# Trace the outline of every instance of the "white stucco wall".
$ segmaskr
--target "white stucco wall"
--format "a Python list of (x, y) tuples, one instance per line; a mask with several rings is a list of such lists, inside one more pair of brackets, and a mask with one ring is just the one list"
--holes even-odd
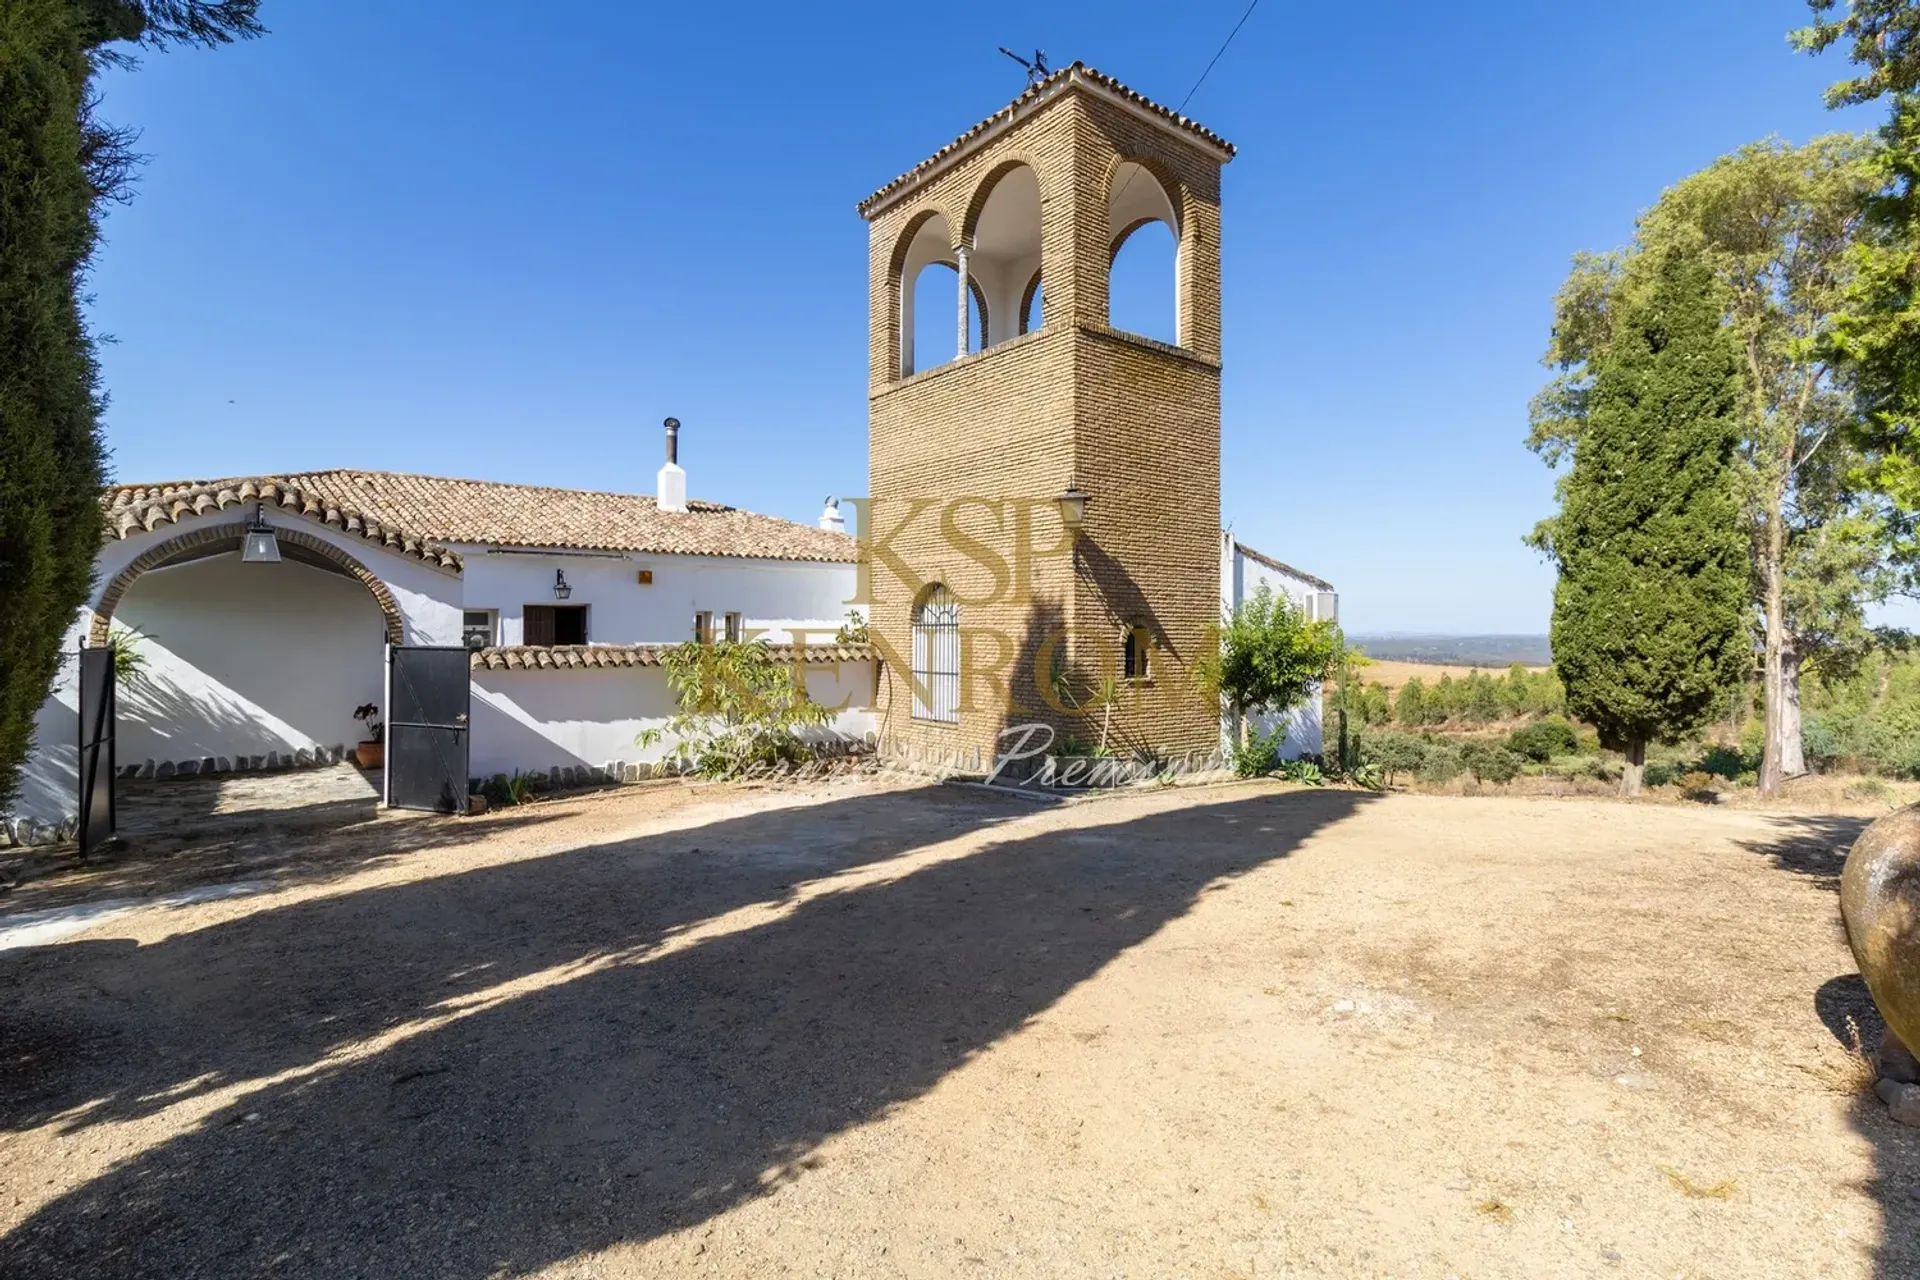
[[(716, 631), (729, 611), (742, 612), (746, 626), (774, 642), (788, 642), (795, 627), (811, 629), (814, 643), (828, 639), (845, 618), (856, 589), (856, 566), (699, 556), (621, 555), (568, 555), (491, 551), (483, 547), (460, 547), (464, 561), (463, 608), (497, 610), (499, 645), (523, 644), (522, 612), (525, 605), (587, 605), (590, 642), (609, 644), (675, 643), (691, 638), (695, 611), (711, 611)], [(554, 597), (555, 571), (564, 572), (572, 593), (564, 603)], [(640, 585), (641, 571), (651, 571), (651, 585)]]
[[(1303, 579), (1290, 575), (1246, 554), (1229, 533), (1222, 538), (1222, 620), (1265, 585), (1276, 594), (1285, 594), (1310, 617), (1317, 617), (1315, 597), (1322, 589)], [(1279, 756), (1284, 759), (1321, 755), (1324, 747), (1322, 690), (1316, 685), (1304, 703), (1284, 713), (1262, 712), (1248, 717), (1251, 729), (1265, 737), (1285, 729)], [(1235, 726), (1228, 720), (1222, 720), (1223, 744), (1231, 739)]]
[[(673, 695), (660, 668), (619, 668), (576, 671), (476, 671), (473, 678), (470, 773), (479, 778), (501, 773), (548, 771), (555, 767), (605, 767), (612, 764), (654, 762), (674, 754), (670, 740), (640, 748), (635, 740), (648, 728), (664, 728), (676, 711)], [(860, 739), (874, 732), (872, 663), (859, 661), (808, 672), (808, 696), (825, 706), (838, 709), (830, 729)]]
[(357, 742), (365, 734), (351, 713), (358, 704), (382, 702), (385, 633), (383, 616), (365, 586), (351, 577), (290, 561), (270, 565), (244, 564), (231, 554), (149, 572), (136, 581), (115, 610), (114, 622), (136, 628), (148, 638), (137, 649), (148, 659), (143, 674), (120, 687), (116, 753), (121, 764), (256, 755)]
[[(249, 755), (355, 742), (362, 735), (349, 714), (358, 702), (384, 703), (381, 614), (359, 581), (289, 561), (273, 566), (245, 565), (233, 553), (147, 573), (120, 600), (114, 619), (148, 633), (149, 687), (122, 691), (119, 763)], [(521, 644), (523, 606), (554, 603), (554, 571), (563, 570), (574, 591), (565, 603), (589, 606), (589, 639), (596, 644), (676, 643), (691, 638), (694, 612), (711, 611), (717, 631), (729, 611), (742, 612), (749, 635), (783, 643), (803, 630), (814, 643), (827, 641), (846, 617), (856, 586), (855, 566), (706, 556), (498, 552), (483, 546), (462, 545), (463, 573), (449, 572), (307, 517), (268, 508), (265, 520), (335, 546), (374, 573), (393, 595), (409, 645), (459, 645), (464, 609), (497, 610), (499, 645)], [(488, 673), (474, 683), (474, 774), (658, 758), (631, 745), (637, 733), (672, 716), (671, 700), (658, 671), (626, 669), (588, 672)], [(50, 824), (75, 813), (77, 778), (76, 664), (68, 658), (41, 712), (12, 813)], [(158, 545), (210, 526), (245, 522), (252, 510), (234, 508), (187, 519), (102, 546), (91, 596), (63, 645), (72, 654), (86, 636), (102, 592), (131, 561)], [(810, 677), (810, 693), (833, 706), (854, 697), (835, 727), (854, 736), (872, 732), (871, 669)], [(652, 584), (639, 585), (640, 570), (651, 570)]]

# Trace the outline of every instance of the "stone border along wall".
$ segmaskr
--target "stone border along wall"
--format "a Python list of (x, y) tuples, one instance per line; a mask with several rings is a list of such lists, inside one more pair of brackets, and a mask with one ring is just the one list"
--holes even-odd
[(121, 779), (161, 780), (232, 773), (322, 767), (338, 764), (352, 758), (352, 749), (344, 744), (324, 747), (305, 747), (284, 751), (270, 751), (263, 755), (202, 757), (174, 762), (149, 759), (138, 765), (124, 764), (119, 766), (117, 776)]

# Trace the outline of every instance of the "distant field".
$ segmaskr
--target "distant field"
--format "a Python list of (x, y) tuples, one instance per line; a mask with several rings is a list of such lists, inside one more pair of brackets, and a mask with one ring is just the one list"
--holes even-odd
[[(1358, 679), (1367, 683), (1381, 683), (1395, 694), (1410, 678), (1419, 677), (1427, 686), (1436, 683), (1443, 674), (1449, 674), (1456, 680), (1464, 678), (1473, 670), (1485, 671), (1495, 675), (1503, 675), (1510, 664), (1473, 666), (1469, 665), (1380, 660), (1362, 668), (1357, 674)], [(1529, 670), (1543, 670), (1544, 666), (1534, 665)]]
[(1503, 670), (1516, 661), (1528, 666), (1543, 667), (1551, 663), (1551, 652), (1547, 636), (1541, 635), (1505, 634), (1495, 635), (1349, 634), (1348, 641), (1364, 649), (1369, 656), (1391, 661)]

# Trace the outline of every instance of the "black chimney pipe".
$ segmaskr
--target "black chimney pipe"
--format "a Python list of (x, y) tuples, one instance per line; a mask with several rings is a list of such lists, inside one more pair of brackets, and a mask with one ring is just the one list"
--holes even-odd
[(677, 465), (677, 438), (680, 425), (679, 420), (673, 417), (669, 417), (664, 420), (666, 436), (666, 463)]

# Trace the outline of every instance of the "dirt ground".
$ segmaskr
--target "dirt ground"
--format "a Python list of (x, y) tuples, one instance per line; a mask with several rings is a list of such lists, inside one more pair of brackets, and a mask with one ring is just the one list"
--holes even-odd
[(958, 788), (852, 778), (802, 791), (652, 786), (494, 815), (286, 835), (281, 857), (237, 855), (245, 895), (192, 901), (219, 865), (191, 854), (24, 884), (0, 911), (71, 912), (78, 899), (145, 902), (54, 943), (0, 951), (0, 1276), (43, 1276), (1405, 1276), (1911, 1277), (1920, 1274), (1920, 1131), (1897, 1129), (1867, 1092), (1847, 1041), (1879, 1031), (1839, 930), (1834, 877), (1865, 817), (1572, 799), (1374, 795), (1260, 783), (1041, 806)]

